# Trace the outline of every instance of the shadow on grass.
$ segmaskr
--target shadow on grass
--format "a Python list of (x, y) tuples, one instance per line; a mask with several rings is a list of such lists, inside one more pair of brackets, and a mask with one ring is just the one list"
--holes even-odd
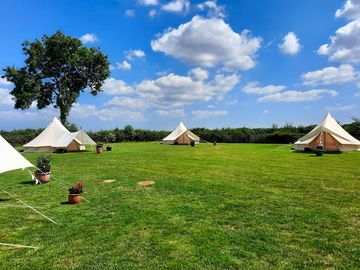
[(72, 205), (67, 201), (65, 201), (63, 202), (59, 203), (62, 205)]
[(35, 181), (33, 180), (26, 180), (28, 181), (24, 181), (20, 182), (20, 184), (27, 185), (35, 185)]
[(12, 200), (9, 198), (5, 198), (7, 199), (1, 198), (0, 197), (0, 202), (6, 202)]

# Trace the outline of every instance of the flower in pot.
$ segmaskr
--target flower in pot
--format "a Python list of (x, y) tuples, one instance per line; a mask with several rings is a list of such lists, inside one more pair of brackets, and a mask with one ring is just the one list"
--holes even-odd
[(97, 144), (96, 149), (97, 153), (100, 154), (103, 152), (103, 144)]
[(71, 204), (76, 204), (80, 203), (81, 199), (81, 193), (83, 193), (83, 191), (84, 185), (80, 182), (79, 182), (73, 186), (70, 189), (69, 187), (68, 202)]
[(37, 169), (35, 173), (35, 175), (36, 179), (40, 181), (41, 183), (45, 183), (49, 182), (50, 178), (51, 170), (50, 160), (51, 162), (51, 156), (45, 155), (41, 155), (37, 157), (37, 166), (36, 164)]

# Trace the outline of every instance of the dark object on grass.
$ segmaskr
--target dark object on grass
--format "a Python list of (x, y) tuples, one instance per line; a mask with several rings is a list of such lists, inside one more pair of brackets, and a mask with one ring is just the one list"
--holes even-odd
[(97, 144), (96, 149), (97, 153), (100, 154), (103, 152), (103, 144)]
[(215, 140), (213, 143), (213, 144), (215, 147), (217, 143), (216, 142)]
[(322, 156), (324, 152), (323, 145), (320, 143), (321, 144), (317, 145), (315, 152), (317, 156)]
[(191, 141), (190, 144), (193, 148), (195, 146), (195, 142), (193, 141)]
[(304, 152), (312, 152), (312, 149), (309, 147), (305, 147), (304, 150)]
[(111, 151), (112, 149), (112, 147), (111, 146), (107, 146), (106, 149), (107, 151)]

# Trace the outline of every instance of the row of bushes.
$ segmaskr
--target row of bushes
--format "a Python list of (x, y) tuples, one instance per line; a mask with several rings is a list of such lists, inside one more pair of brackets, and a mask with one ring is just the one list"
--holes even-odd
[[(289, 124), (284, 125), (286, 126), (280, 127), (273, 126), (272, 128), (226, 128), (218, 129), (196, 128), (192, 129), (192, 131), (204, 140), (209, 142), (240, 143), (292, 143), (302, 136), (308, 133), (310, 130), (314, 128), (314, 125), (305, 127), (301, 126), (296, 127)], [(87, 131), (88, 134), (94, 141), (107, 143), (129, 141), (159, 141), (170, 133), (167, 131), (161, 130), (161, 131), (138, 129), (134, 129), (132, 126), (128, 125), (121, 129), (117, 128), (110, 130)], [(22, 145), (28, 142), (37, 136), (44, 129), (24, 129), (22, 130), (0, 131), (0, 134), (10, 143), (14, 145)], [(360, 139), (360, 120), (355, 118), (353, 123), (344, 125), (343, 126), (348, 132), (358, 139)], [(75, 131), (77, 126), (71, 125), (70, 131)]]

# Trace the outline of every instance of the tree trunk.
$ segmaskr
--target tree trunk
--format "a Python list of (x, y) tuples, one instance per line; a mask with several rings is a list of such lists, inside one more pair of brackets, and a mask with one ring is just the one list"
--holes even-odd
[(68, 109), (64, 107), (60, 107), (60, 120), (63, 125), (67, 124), (67, 118), (69, 114), (69, 109)]

